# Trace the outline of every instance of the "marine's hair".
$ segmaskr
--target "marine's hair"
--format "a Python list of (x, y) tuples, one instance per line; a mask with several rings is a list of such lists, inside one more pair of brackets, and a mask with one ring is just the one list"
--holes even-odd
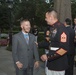
[(56, 10), (52, 9), (48, 9), (46, 13), (51, 14), (55, 17), (53, 18), (58, 18), (58, 14)]

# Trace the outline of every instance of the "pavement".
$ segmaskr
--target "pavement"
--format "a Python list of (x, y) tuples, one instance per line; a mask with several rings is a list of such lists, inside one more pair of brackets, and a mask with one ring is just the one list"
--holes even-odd
[[(15, 70), (12, 57), (12, 53), (11, 52), (6, 50), (6, 47), (0, 47), (0, 75), (16, 75), (15, 72)], [(45, 75), (44, 69), (45, 67), (44, 68), (44, 63), (42, 62), (40, 62), (40, 66), (39, 69), (34, 69), (34, 73), (33, 71), (34, 75)], [(74, 75), (76, 75), (76, 67), (74, 67)]]

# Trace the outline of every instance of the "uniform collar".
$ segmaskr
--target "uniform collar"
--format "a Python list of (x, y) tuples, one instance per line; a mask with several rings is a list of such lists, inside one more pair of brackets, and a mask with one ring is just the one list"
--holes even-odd
[(60, 25), (60, 23), (61, 22), (57, 21), (52, 25), (54, 27), (58, 25)]
[(66, 25), (66, 27), (70, 27), (70, 25)]

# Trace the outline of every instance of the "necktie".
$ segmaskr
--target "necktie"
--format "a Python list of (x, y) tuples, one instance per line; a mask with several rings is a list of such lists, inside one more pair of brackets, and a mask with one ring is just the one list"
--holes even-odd
[(28, 34), (24, 34), (24, 38), (25, 38), (28, 45), (29, 42), (29, 35)]

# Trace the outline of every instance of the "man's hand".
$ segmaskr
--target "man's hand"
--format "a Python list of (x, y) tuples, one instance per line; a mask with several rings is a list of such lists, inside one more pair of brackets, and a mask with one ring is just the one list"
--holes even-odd
[(36, 61), (34, 64), (34, 68), (38, 68), (39, 66), (39, 61)]
[(23, 64), (22, 63), (18, 61), (18, 63), (16, 63), (17, 66), (20, 70), (23, 66)]
[(46, 61), (48, 59), (46, 54), (45, 54), (41, 56), (42, 61)]

